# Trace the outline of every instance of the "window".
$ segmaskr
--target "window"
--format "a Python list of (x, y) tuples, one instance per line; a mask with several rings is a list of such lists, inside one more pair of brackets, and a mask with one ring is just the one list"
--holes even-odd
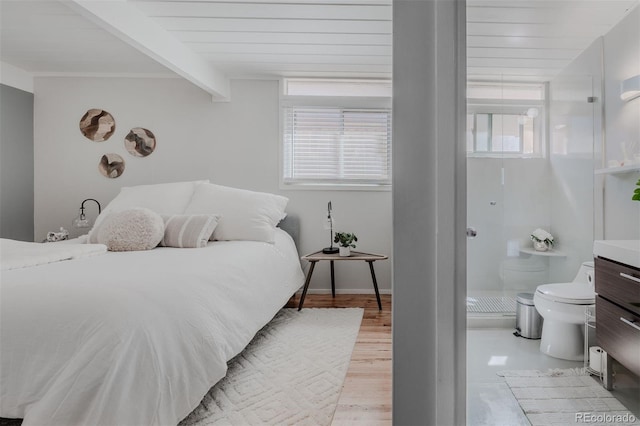
[(392, 95), (392, 90), (391, 81), (387, 80), (325, 79), (284, 79), (284, 90), (285, 94), (290, 96), (355, 97), (383, 97), (390, 98)]
[(284, 140), (284, 183), (317, 183), (390, 184), (390, 163), (391, 116), (390, 111), (386, 110), (309, 107), (289, 107), (285, 109)]
[[(377, 85), (375, 81), (319, 80), (287, 80), (281, 105), (283, 129), (282, 162), (282, 182), (284, 186), (305, 186), (309, 187), (332, 186), (388, 186), (391, 182), (391, 123), (390, 98), (378, 96), (390, 92), (390, 83), (385, 81)], [(303, 95), (293, 95), (289, 93), (303, 93)]]
[(469, 155), (480, 156), (487, 156), (504, 155), (516, 157), (540, 157), (544, 155), (544, 85), (538, 84), (510, 84), (470, 83), (468, 88), (467, 143), (467, 151)]
[(468, 142), (470, 144), (469, 151), (477, 153), (501, 153), (524, 154), (533, 154), (534, 150), (534, 119), (530, 117), (517, 114), (479, 113), (474, 113), (468, 115), (468, 127), (470, 130)]

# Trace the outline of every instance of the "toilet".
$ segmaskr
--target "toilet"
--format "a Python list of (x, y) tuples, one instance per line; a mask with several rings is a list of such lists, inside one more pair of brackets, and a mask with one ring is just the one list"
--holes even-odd
[(540, 347), (540, 351), (552, 357), (568, 360), (583, 360), (584, 354), (584, 330), (585, 318), (587, 310), (592, 311), (595, 303), (594, 276), (594, 262), (583, 262), (573, 282), (567, 283), (558, 283), (546, 284), (538, 286), (534, 294), (534, 304), (537, 310), (544, 319)]

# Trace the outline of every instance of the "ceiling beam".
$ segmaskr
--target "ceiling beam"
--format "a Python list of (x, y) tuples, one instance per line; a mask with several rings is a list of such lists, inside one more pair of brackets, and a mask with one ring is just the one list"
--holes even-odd
[[(133, 5), (122, 0), (62, 0), (63, 3), (70, 7), (84, 17), (95, 23), (118, 38), (166, 67), (212, 95), (213, 101), (228, 101), (230, 97), (230, 85), (229, 80), (223, 73), (170, 34), (158, 24), (148, 17)], [(95, 52), (99, 55), (99, 46)]]

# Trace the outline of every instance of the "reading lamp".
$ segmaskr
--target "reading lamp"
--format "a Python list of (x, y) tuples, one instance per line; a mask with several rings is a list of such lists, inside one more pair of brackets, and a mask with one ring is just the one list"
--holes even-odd
[(92, 201), (96, 203), (98, 207), (98, 214), (102, 213), (101, 212), (101, 205), (97, 200), (93, 199), (85, 199), (81, 204), (80, 211), (79, 215), (73, 220), (73, 226), (76, 228), (87, 228), (91, 227), (91, 223), (89, 219), (86, 218), (84, 211), (85, 209), (84, 204), (88, 201)]
[(327, 210), (327, 218), (324, 223), (324, 227), (330, 231), (330, 247), (323, 248), (322, 252), (326, 254), (334, 254), (339, 252), (339, 248), (333, 246), (333, 228), (332, 205), (329, 200)]

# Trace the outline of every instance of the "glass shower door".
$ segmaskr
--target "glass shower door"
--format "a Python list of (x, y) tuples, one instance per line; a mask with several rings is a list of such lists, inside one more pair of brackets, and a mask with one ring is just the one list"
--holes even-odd
[(543, 283), (548, 277), (548, 268), (543, 260), (523, 255), (522, 249), (529, 244), (529, 235), (536, 227), (549, 227), (548, 162), (545, 158), (545, 100), (546, 86), (542, 84), (513, 83), (506, 79), (498, 83), (470, 83), (468, 88), (467, 179), (467, 222), (476, 232), (476, 236), (467, 240), (467, 311), (469, 320), (491, 321), (490, 326), (504, 326), (514, 321), (517, 293), (530, 290), (534, 283)]

